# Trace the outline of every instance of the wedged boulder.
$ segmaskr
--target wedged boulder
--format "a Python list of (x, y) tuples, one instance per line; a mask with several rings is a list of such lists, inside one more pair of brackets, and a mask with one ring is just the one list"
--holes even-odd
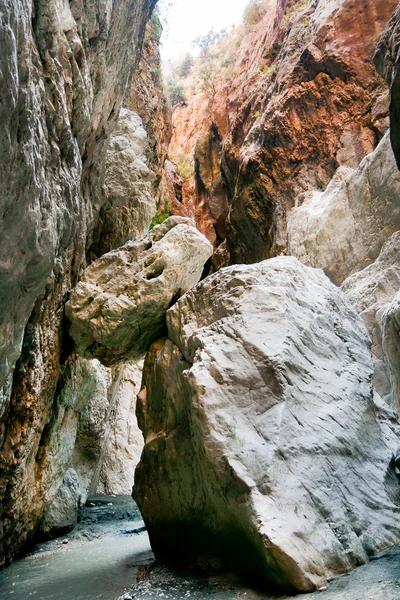
[(88, 267), (66, 306), (66, 314), (71, 322), (71, 333), (78, 351), (84, 356), (98, 359), (107, 366), (123, 360), (139, 360), (154, 341), (163, 334), (165, 327), (165, 313), (174, 302), (200, 280), (205, 264), (212, 254), (212, 245), (194, 226), (192, 220), (181, 217), (170, 217), (146, 235), (134, 241), (130, 241), (122, 247), (103, 256)]
[(370, 381), (372, 366), (367, 330), (344, 293), (333, 285), (320, 270), (308, 268), (292, 257), (278, 257), (255, 265), (226, 267), (209, 277), (180, 299), (167, 313), (168, 338), (154, 343), (145, 361), (142, 390), (139, 395), (137, 413), (146, 444), (135, 475), (135, 497), (147, 526), (156, 557), (188, 564), (228, 564), (255, 584), (289, 593), (309, 591), (325, 583), (326, 579), (367, 561), (369, 555), (400, 540), (398, 483), (391, 460), (398, 443), (399, 429), (389, 409), (375, 405)]
[(373, 385), (377, 391), (388, 403), (392, 405), (392, 389), (389, 368), (385, 361), (382, 345), (382, 317), (389, 305), (400, 288), (400, 232), (395, 232), (384, 245), (379, 256), (375, 262), (361, 271), (352, 275), (343, 282), (342, 288), (350, 299), (357, 312), (364, 320), (372, 341), (372, 350), (374, 365)]
[(395, 297), (383, 316), (383, 348), (389, 365), (391, 381), (393, 389), (394, 401), (397, 412), (400, 413), (400, 291)]
[(288, 253), (295, 256), (305, 264), (323, 269), (333, 282), (339, 285), (351, 274), (365, 268), (377, 258), (384, 243), (394, 232), (400, 229), (400, 177), (391, 146), (389, 134), (386, 135), (376, 149), (363, 160), (358, 168), (340, 167), (324, 192), (315, 191), (305, 193), (298, 200), (303, 204), (291, 210), (288, 216), (287, 231)]

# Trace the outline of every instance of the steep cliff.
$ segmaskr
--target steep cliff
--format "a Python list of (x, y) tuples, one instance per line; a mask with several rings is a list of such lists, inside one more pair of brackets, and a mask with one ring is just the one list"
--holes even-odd
[(277, 0), (266, 4), (266, 13), (260, 23), (245, 27), (243, 39), (234, 55), (232, 64), (214, 79), (208, 98), (197, 96), (174, 112), (174, 134), (169, 152), (176, 157), (183, 153), (193, 156), (194, 188), (190, 200), (194, 206), (192, 212), (201, 230), (217, 245), (224, 241), (225, 262), (255, 262), (284, 251), (286, 246), (286, 213), (293, 207), (296, 195), (311, 189), (324, 189), (339, 166), (356, 167), (364, 156), (373, 150), (388, 126), (388, 98), (385, 83), (375, 71), (373, 57), (378, 38), (397, 3), (393, 0), (367, 1), (356, 0), (304, 1)]
[[(71, 347), (64, 325), (63, 304), (85, 264), (85, 255), (98, 221), (104, 197), (101, 189), (109, 138), (116, 124), (129, 79), (139, 60), (146, 24), (156, 0), (94, 2), (87, 4), (79, 0), (66, 3), (61, 0), (44, 1), (8, 0), (1, 5), (0, 97), (2, 168), (0, 182), (0, 234), (2, 241), (0, 252), (0, 344), (1, 423), (0, 496), (2, 500), (0, 564), (11, 559), (34, 531), (44, 510), (54, 497), (62, 480), (73, 446), (79, 411), (62, 391), (76, 378), (75, 368), (65, 370), (74, 357), (69, 357)], [(55, 460), (63, 448), (65, 455), (61, 461)]]

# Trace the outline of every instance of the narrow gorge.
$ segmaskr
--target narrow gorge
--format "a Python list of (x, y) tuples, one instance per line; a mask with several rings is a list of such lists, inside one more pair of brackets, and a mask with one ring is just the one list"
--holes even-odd
[[(315, 598), (322, 593), (331, 600), (400, 600), (400, 4), (393, 0), (240, 0), (209, 9), (188, 0), (0, 0), (0, 560), (0, 600), (59, 600), (188, 598)], [(167, 48), (178, 35), (193, 37), (182, 53)]]

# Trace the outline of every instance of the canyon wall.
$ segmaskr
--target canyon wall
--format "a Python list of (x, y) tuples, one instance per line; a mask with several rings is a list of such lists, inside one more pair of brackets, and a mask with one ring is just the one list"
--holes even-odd
[[(6, 0), (0, 8), (1, 32), (1, 77), (0, 96), (2, 171), (0, 182), (0, 233), (2, 241), (0, 252), (1, 287), (0, 292), (0, 441), (1, 445), (0, 466), (1, 525), (0, 564), (10, 561), (34, 532), (44, 511), (55, 496), (72, 456), (79, 417), (84, 406), (75, 403), (80, 376), (64, 320), (64, 302), (86, 264), (86, 256), (100, 224), (105, 197), (103, 183), (109, 139), (115, 128), (133, 71), (137, 68), (146, 25), (156, 2), (152, 0), (93, 2), (88, 5), (80, 0), (67, 3), (60, 0), (32, 2), (28, 0)], [(128, 240), (132, 232), (125, 231)]]
[(212, 93), (195, 97), (176, 109), (170, 154), (177, 157), (183, 152), (193, 157), (195, 173), (187, 204), (199, 227), (219, 249), (223, 263), (255, 262), (283, 252), (286, 248), (286, 215), (294, 205), (297, 194), (311, 190), (325, 188), (339, 166), (357, 167), (362, 158), (373, 150), (388, 127), (388, 92), (384, 81), (375, 70), (373, 56), (379, 36), (397, 4), (396, 0), (372, 2), (343, 0), (299, 2), (278, 0), (268, 4), (267, 12), (260, 23), (245, 28), (243, 40), (235, 53), (230, 72), (216, 79)]

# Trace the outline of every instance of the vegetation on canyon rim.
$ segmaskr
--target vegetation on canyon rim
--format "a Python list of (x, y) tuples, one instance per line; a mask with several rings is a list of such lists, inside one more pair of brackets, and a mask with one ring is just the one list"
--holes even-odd
[(0, 247), (0, 564), (7, 565), (36, 538), (55, 537), (75, 527), (89, 493), (130, 494), (135, 471), (134, 497), (143, 516), (155, 557), (184, 567), (229, 570), (264, 591), (291, 594), (325, 589), (328, 581), (400, 542), (399, 445), (400, 376), (400, 174), (399, 170), (400, 4), (395, 0), (250, 0), (239, 25), (227, 31), (210, 30), (193, 41), (193, 51), (161, 67), (160, 40), (163, 19), (154, 0), (109, 0), (106, 14), (103, 1), (60, 3), (10, 0), (2, 6), (1, 105)]

